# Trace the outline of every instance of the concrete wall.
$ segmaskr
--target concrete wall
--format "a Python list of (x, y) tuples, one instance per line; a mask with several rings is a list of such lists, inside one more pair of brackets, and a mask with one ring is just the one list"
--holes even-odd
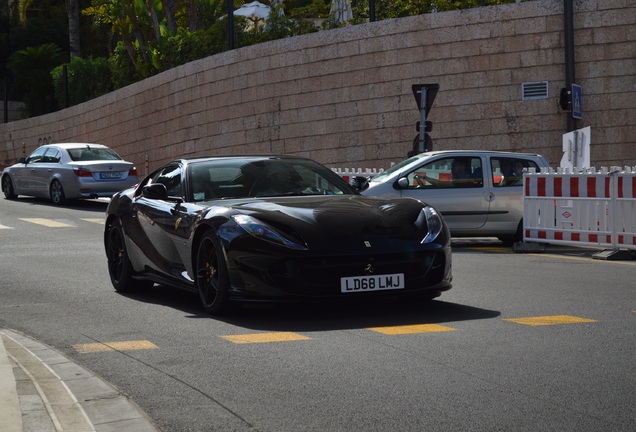
[[(8, 120), (9, 122), (20, 120), (24, 118), (23, 113), (24, 107), (24, 103), (20, 102), (9, 101), (5, 104), (7, 104)], [(4, 120), (4, 107), (5, 103), (4, 101), (0, 101), (0, 122)]]
[[(308, 156), (332, 167), (385, 167), (404, 158), (416, 134), (414, 126), (419, 117), (411, 86), (416, 83), (439, 83), (440, 89), (429, 117), (434, 122), (433, 136), (435, 149), (494, 149), (543, 153), (556, 166), (561, 158), (562, 134), (567, 131), (567, 114), (558, 107), (559, 90), (565, 85), (563, 0), (538, 0), (523, 3), (425, 15), (365, 24), (241, 48), (184, 65), (86, 103), (44, 116), (0, 125), (0, 166), (6, 165), (50, 138), (54, 142), (72, 141), (105, 143), (142, 168), (147, 154), (150, 170), (170, 159), (183, 156), (270, 152)], [(576, 128), (592, 126), (592, 165), (636, 165), (636, 3), (632, 0), (575, 0), (575, 39), (576, 81), (583, 86), (584, 119), (576, 122)], [(522, 82), (548, 81), (549, 98), (522, 102)]]

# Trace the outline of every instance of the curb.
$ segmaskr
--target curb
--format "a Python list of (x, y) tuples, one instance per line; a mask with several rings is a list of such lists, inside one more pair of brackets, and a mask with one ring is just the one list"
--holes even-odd
[(126, 430), (132, 430), (142, 432), (155, 432), (160, 431), (146, 414), (123, 393), (91, 372), (70, 360), (54, 349), (20, 333), (6, 329), (0, 329), (0, 430), (8, 432), (58, 432), (62, 431), (85, 432), (112, 432)]

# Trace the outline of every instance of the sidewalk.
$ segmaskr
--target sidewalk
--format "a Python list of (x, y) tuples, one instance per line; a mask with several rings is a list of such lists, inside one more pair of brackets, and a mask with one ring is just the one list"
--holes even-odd
[(73, 362), (55, 350), (15, 331), (0, 328), (0, 432), (58, 432), (62, 431), (85, 432), (113, 432), (117, 431), (158, 432), (159, 430), (143, 411), (118, 390), (89, 371)]

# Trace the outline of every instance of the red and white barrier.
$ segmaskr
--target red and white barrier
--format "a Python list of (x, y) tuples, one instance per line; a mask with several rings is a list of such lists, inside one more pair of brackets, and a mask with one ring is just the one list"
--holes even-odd
[(352, 179), (356, 176), (361, 176), (368, 177), (376, 175), (384, 172), (384, 169), (368, 168), (363, 169), (361, 168), (331, 168), (331, 170), (342, 177), (346, 181), (350, 183)]
[(540, 173), (524, 173), (524, 241), (606, 247), (614, 249), (636, 249), (636, 167), (627, 167), (623, 169), (615, 167), (610, 170), (603, 168), (598, 173), (595, 169), (575, 170), (544, 170)]

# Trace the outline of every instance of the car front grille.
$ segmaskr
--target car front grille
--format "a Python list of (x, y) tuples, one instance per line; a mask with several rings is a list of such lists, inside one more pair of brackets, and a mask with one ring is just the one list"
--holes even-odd
[(444, 252), (440, 250), (411, 253), (403, 253), (345, 257), (347, 256), (333, 257), (292, 258), (283, 259), (272, 265), (269, 270), (269, 274), (276, 285), (288, 293), (296, 295), (329, 296), (340, 294), (340, 281), (342, 277), (361, 276), (369, 274), (367, 266), (371, 266), (373, 274), (378, 275), (402, 273), (406, 282), (405, 290), (417, 290), (438, 284), (443, 280), (446, 263)]

